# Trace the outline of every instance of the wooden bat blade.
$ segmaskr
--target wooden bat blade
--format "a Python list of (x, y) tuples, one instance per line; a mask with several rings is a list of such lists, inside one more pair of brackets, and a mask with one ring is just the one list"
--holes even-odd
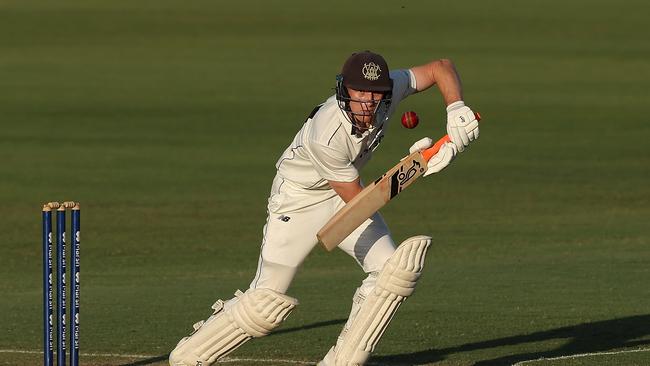
[(329, 251), (335, 248), (359, 226), (399, 193), (410, 185), (426, 171), (427, 162), (420, 152), (415, 152), (404, 159), (371, 184), (366, 187), (333, 216), (317, 234), (318, 241)]

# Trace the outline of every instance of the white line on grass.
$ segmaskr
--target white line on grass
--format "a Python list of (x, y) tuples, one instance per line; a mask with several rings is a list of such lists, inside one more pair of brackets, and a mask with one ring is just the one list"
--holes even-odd
[[(275, 359), (264, 359), (242, 358), (233, 358), (228, 357), (219, 361), (223, 363), (234, 362), (252, 362), (275, 363), (299, 364), (304, 365), (313, 365), (313, 362), (295, 360)], [(106, 357), (127, 358), (144, 359), (160, 357), (160, 355), (125, 354), (103, 353), (80, 353), (80, 356), (89, 357)], [(43, 354), (43, 351), (27, 350), (4, 349), (0, 349), (0, 353), (30, 354)]]
[(626, 350), (606, 352), (587, 353), (571, 355), (562, 356), (546, 358), (543, 357), (538, 359), (521, 361), (512, 365), (514, 366), (519, 366), (531, 363), (537, 362), (558, 360), (567, 359), (596, 356), (621, 354), (628, 353), (646, 352), (650, 352), (650, 348), (643, 348), (639, 349)]

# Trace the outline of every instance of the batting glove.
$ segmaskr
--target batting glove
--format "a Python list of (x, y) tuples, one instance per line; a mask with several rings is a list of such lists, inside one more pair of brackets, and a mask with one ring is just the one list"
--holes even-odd
[[(454, 143), (449, 142), (442, 145), (437, 153), (431, 157), (427, 164), (427, 169), (423, 176), (425, 177), (431, 174), (437, 173), (441, 171), (449, 165), (453, 161), (456, 156), (458, 151)], [(426, 137), (414, 143), (410, 148), (408, 152), (413, 153), (417, 151), (421, 151), (433, 146), (434, 142), (431, 138)]]
[(459, 152), (463, 152), (470, 143), (479, 137), (479, 132), (478, 121), (475, 116), (475, 113), (461, 101), (457, 101), (447, 106), (447, 132), (451, 140), (455, 145)]

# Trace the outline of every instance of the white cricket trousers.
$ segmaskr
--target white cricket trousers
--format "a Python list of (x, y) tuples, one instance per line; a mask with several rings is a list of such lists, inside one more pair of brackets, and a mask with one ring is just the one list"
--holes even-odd
[[(250, 288), (266, 288), (285, 294), (299, 267), (317, 243), (316, 234), (323, 226), (344, 204), (339, 196), (326, 191), (318, 191), (310, 196), (310, 192), (293, 187), (283, 181), (281, 177), (276, 176), (272, 187), (267, 220), (263, 230), (263, 238), (257, 271)], [(395, 250), (395, 246), (384, 220), (377, 212), (342, 242), (339, 247), (356, 260), (365, 273), (379, 272), (385, 263)], [(317, 202), (324, 197), (329, 197), (324, 200), (302, 208), (292, 209), (303, 205), (311, 199)]]

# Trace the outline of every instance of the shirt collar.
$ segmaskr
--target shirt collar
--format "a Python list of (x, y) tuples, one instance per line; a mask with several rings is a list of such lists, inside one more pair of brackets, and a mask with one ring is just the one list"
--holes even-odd
[(347, 134), (351, 140), (357, 143), (361, 143), (364, 139), (366, 137), (369, 135), (369, 131), (367, 130), (361, 133), (358, 130), (347, 118), (344, 111), (337, 107), (339, 119), (345, 129)]

